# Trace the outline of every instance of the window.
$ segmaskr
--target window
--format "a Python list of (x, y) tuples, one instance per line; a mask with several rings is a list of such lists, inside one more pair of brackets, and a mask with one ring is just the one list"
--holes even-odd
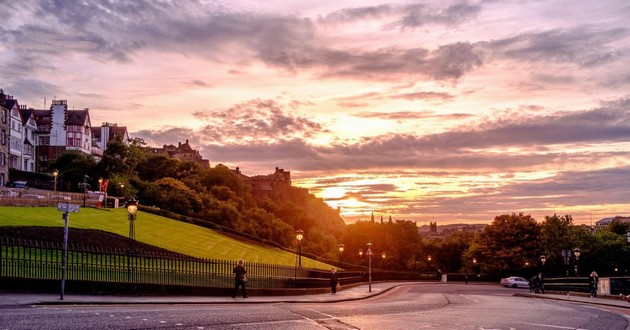
[(6, 145), (7, 135), (7, 133), (5, 129), (2, 129), (1, 133), (0, 131), (0, 144), (5, 145)]
[(1, 167), (5, 167), (6, 165), (6, 154), (4, 153), (0, 153), (0, 165)]
[(2, 112), (1, 117), (2, 123), (5, 123), (6, 125), (8, 118), (8, 110), (4, 109), (2, 109)]
[(50, 137), (48, 136), (41, 136), (43, 137), (39, 137), (39, 145), (41, 146), (45, 146), (50, 145)]

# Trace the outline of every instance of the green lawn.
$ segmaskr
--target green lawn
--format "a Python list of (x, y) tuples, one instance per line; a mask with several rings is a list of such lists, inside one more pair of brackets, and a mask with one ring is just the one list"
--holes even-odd
[[(136, 240), (176, 252), (197, 257), (227, 260), (234, 260), (243, 259), (247, 262), (263, 263), (290, 266), (295, 266), (296, 255), (279, 249), (252, 244), (223, 235), (217, 231), (139, 211), (135, 224), (135, 234)], [(126, 209), (107, 209), (81, 208), (79, 213), (69, 213), (69, 231), (68, 235), (72, 235), (72, 228), (95, 229), (114, 233), (127, 237), (129, 232), (129, 225)], [(64, 223), (61, 212), (52, 207), (10, 207), (2, 206), (0, 210), (0, 226), (38, 226), (63, 227)], [(303, 257), (302, 264), (306, 268), (329, 269), (329, 265)]]

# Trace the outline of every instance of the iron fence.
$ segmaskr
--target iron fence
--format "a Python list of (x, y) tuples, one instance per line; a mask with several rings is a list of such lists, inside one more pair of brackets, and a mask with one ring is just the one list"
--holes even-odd
[[(69, 244), (66, 262), (66, 279), (72, 281), (86, 281), (101, 282), (169, 285), (228, 288), (234, 286), (233, 270), (238, 261), (198, 258), (172, 253), (163, 253), (141, 250), (132, 246), (128, 249), (117, 249), (88, 246), (80, 246)], [(63, 255), (63, 247), (61, 243), (35, 241), (11, 238), (0, 238), (0, 277), (53, 280), (62, 278)], [(262, 263), (246, 263), (248, 275), (248, 288), (273, 288), (322, 287), (327, 285), (328, 272), (313, 269), (289, 267)]]

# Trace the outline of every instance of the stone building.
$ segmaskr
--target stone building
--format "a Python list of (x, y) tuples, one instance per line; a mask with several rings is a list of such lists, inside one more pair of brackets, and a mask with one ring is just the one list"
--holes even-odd
[(190, 145), (188, 140), (184, 143), (178, 142), (178, 146), (170, 145), (165, 145), (161, 148), (152, 148), (151, 152), (155, 154), (161, 154), (169, 156), (169, 157), (183, 161), (189, 161), (194, 162), (198, 164), (203, 168), (209, 168), (210, 166), (209, 160), (203, 158), (200, 154), (198, 150), (194, 150)]
[(261, 197), (265, 196), (272, 197), (280, 197), (285, 196), (291, 186), (291, 176), (290, 171), (285, 171), (284, 169), (276, 167), (275, 172), (267, 175), (247, 176), (241, 173), (240, 169), (238, 166), (233, 172), (241, 178), (243, 182), (251, 187), (253, 195), (257, 197)]

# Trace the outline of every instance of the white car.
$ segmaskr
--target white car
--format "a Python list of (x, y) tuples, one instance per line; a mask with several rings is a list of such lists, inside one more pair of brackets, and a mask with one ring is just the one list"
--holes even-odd
[(514, 276), (510, 276), (512, 277), (502, 278), (500, 282), (502, 286), (513, 288), (529, 288), (529, 281), (526, 279), (522, 277)]

